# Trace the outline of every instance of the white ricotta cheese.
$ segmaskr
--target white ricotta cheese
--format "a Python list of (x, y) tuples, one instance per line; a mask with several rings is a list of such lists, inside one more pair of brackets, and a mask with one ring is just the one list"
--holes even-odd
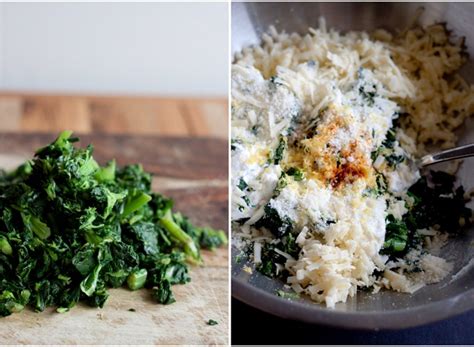
[[(239, 233), (254, 240), (254, 261), (260, 264), (266, 241), (277, 247), (282, 241), (274, 237), (271, 230), (256, 227), (269, 208), (282, 220), (288, 221), (296, 243), (302, 250), (295, 256), (276, 248), (275, 252), (286, 259), (284, 266), (290, 274), (287, 281), (297, 293), (306, 293), (314, 300), (332, 307), (357, 293), (357, 287), (374, 285), (374, 292), (383, 287), (404, 292), (413, 292), (428, 283), (440, 281), (451, 269), (451, 265), (441, 258), (415, 249), (406, 258), (388, 262), (388, 256), (380, 255), (385, 239), (387, 217), (400, 221), (416, 201), (405, 192), (421, 177), (414, 163), (414, 156), (418, 149), (414, 134), (401, 131), (391, 132), (394, 121), (408, 107), (416, 115), (420, 110), (408, 101), (417, 98), (417, 87), (406, 71), (414, 71), (396, 65), (392, 56), (398, 54), (396, 47), (387, 43), (393, 36), (379, 32), (380, 41), (371, 39), (365, 32), (350, 32), (344, 35), (326, 29), (323, 23), (320, 29), (312, 30), (306, 35), (279, 33), (273, 28), (263, 38), (264, 45), (243, 49), (232, 68), (232, 140), (235, 145), (232, 154), (232, 220), (241, 221)], [(431, 235), (429, 230), (421, 231), (428, 247), (441, 244), (438, 235)], [(442, 135), (424, 129), (417, 120), (417, 129), (441, 139)], [(384, 277), (378, 283), (373, 275), (375, 270), (383, 271)], [(276, 264), (277, 269), (282, 270), (282, 264)], [(453, 138), (446, 135), (445, 140), (449, 141)]]

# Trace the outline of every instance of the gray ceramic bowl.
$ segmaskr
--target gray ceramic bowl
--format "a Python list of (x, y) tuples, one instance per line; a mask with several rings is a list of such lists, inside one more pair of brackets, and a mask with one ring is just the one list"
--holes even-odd
[[(250, 275), (241, 269), (245, 262), (236, 263), (236, 257), (239, 252), (232, 248), (232, 292), (234, 297), (254, 307), (281, 317), (294, 319), (312, 323), (325, 324), (340, 327), (368, 329), (395, 329), (415, 326), (447, 318), (474, 308), (474, 269), (470, 269), (453, 282), (451, 276), (441, 283), (424, 287), (412, 295), (384, 291), (378, 294), (360, 293), (346, 303), (337, 305), (335, 309), (328, 309), (305, 298), (294, 300), (283, 299), (275, 295), (276, 290), (282, 287), (282, 283), (268, 278), (257, 273)], [(469, 3), (274, 3), (233, 3), (232, 8), (232, 49), (234, 53), (249, 44), (258, 44), (261, 33), (273, 24), (280, 30), (305, 33), (309, 26), (317, 27), (318, 16), (325, 16), (328, 26), (342, 31), (353, 30), (372, 30), (378, 28), (393, 30), (403, 28), (411, 22), (418, 7), (426, 8), (419, 22), (424, 25), (436, 22), (447, 22), (449, 28), (458, 36), (466, 36), (466, 43), (473, 58), (474, 54), (474, 4)], [(474, 230), (470, 230), (465, 236), (453, 240), (446, 246), (442, 255), (455, 264), (453, 274), (467, 264), (474, 254), (473, 238)], [(468, 189), (474, 187), (474, 159), (466, 159), (458, 174), (459, 181)], [(474, 123), (472, 118), (461, 131), (460, 144), (474, 142)], [(462, 70), (463, 76), (472, 83), (474, 82), (474, 62), (470, 61)]]

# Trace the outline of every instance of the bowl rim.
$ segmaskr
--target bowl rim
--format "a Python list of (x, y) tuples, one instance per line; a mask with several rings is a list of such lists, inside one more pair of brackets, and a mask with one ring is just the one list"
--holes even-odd
[(383, 311), (376, 312), (364, 311), (353, 311), (353, 312), (334, 310), (316, 304), (312, 306), (305, 303), (289, 300), (270, 293), (247, 282), (232, 276), (232, 296), (242, 302), (255, 308), (282, 318), (294, 320), (312, 324), (317, 324), (341, 328), (364, 330), (390, 330), (410, 328), (436, 322), (445, 319), (464, 313), (474, 308), (474, 287), (455, 296), (415, 307)]

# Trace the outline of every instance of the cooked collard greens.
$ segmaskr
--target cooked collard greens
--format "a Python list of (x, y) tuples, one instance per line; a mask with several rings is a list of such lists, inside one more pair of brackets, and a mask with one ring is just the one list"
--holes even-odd
[(0, 172), (0, 316), (6, 316), (30, 306), (36, 311), (42, 311), (49, 306), (55, 306), (58, 312), (66, 312), (79, 301), (83, 301), (94, 307), (103, 307), (109, 295), (107, 289), (126, 285), (131, 290), (150, 287), (153, 298), (159, 303), (168, 304), (175, 302), (171, 285), (189, 283), (188, 263), (201, 264), (200, 248), (213, 249), (227, 243), (224, 231), (196, 227), (182, 214), (173, 212), (173, 200), (151, 191), (151, 175), (143, 170), (142, 165), (129, 165), (118, 169), (114, 160), (101, 167), (93, 158), (93, 147), (77, 148), (73, 144), (79, 139), (71, 137), (71, 131), (63, 131), (53, 143), (36, 151), (33, 159), (25, 163), (12, 172)]

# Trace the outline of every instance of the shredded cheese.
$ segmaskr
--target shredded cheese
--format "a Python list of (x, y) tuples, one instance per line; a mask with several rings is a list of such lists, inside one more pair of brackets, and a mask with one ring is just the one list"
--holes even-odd
[[(305, 293), (313, 299), (330, 307), (355, 295), (358, 287), (373, 286), (376, 293), (382, 288), (411, 293), (428, 284), (441, 281), (453, 266), (440, 257), (415, 249), (404, 259), (388, 262), (388, 257), (379, 254), (385, 239), (387, 215), (400, 220), (414, 202), (405, 192), (421, 176), (413, 160), (426, 151), (425, 144), (429, 141), (444, 147), (453, 145), (457, 139), (453, 130), (460, 126), (467, 116), (474, 113), (474, 89), (453, 73), (466, 61), (462, 51), (462, 42), (449, 42), (449, 35), (442, 25), (434, 25), (425, 29), (415, 28), (397, 36), (378, 29), (371, 35), (365, 32), (350, 32), (343, 34), (326, 28), (325, 20), (320, 20), (320, 27), (305, 34), (278, 32), (273, 26), (262, 37), (262, 44), (245, 48), (236, 55), (232, 70), (232, 218), (238, 232), (255, 239), (263, 234), (272, 239), (271, 244), (278, 245), (279, 239), (258, 225), (270, 208), (281, 220), (289, 221), (296, 232), (295, 242), (301, 249), (297, 257), (275, 248), (275, 252), (285, 259), (284, 267), (290, 274), (286, 281), (298, 293)], [(420, 229), (419, 234), (427, 238), (428, 249), (439, 248), (443, 241), (437, 232)], [(254, 242), (254, 260), (257, 265), (262, 261), (262, 243)], [(287, 173), (295, 169), (302, 170), (298, 180)], [(394, 133), (390, 133), (395, 121), (399, 121), (403, 126)], [(384, 274), (381, 280), (373, 276), (376, 270)], [(282, 271), (282, 264), (276, 264), (277, 270)], [(419, 268), (414, 272), (415, 262)]]

